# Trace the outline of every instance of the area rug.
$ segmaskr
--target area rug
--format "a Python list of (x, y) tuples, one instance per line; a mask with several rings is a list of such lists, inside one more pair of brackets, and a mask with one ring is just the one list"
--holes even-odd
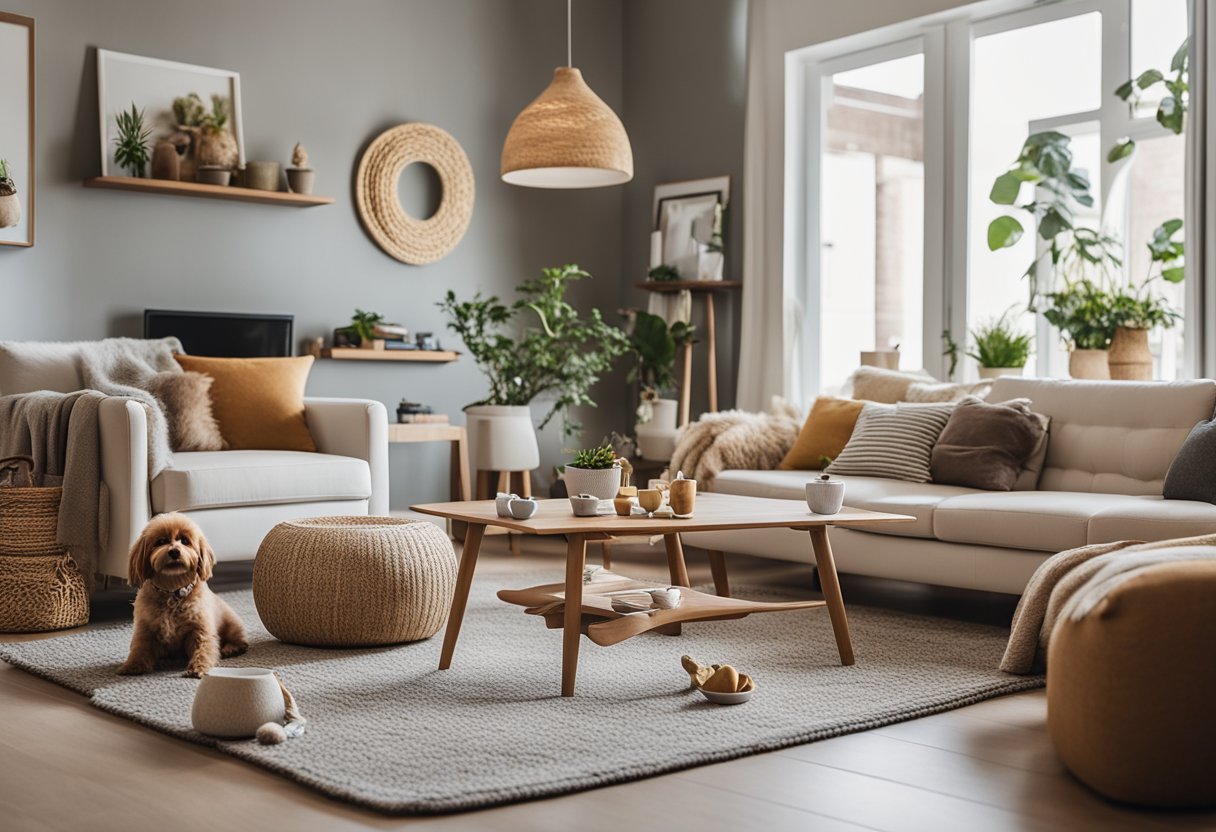
[[(564, 700), (560, 695), (561, 633), (493, 596), (501, 577), (475, 581), (452, 669), (437, 671), (440, 638), (391, 648), (351, 650), (317, 649), (281, 644), (258, 621), (250, 590), (224, 594), (250, 628), (249, 654), (223, 664), (276, 668), (308, 719), (306, 734), (278, 746), (210, 739), (192, 731), (189, 711), (198, 682), (169, 671), (143, 677), (119, 677), (114, 672), (126, 653), (132, 626), (120, 623), (43, 641), (0, 645), (0, 659), (86, 695), (103, 710), (267, 768), (337, 799), (393, 814), (430, 814), (465, 810), (589, 789), (890, 724), (1042, 685), (1042, 677), (1009, 676), (996, 669), (1009, 633), (1000, 628), (853, 606), (848, 611), (858, 664), (840, 667), (828, 616), (823, 609), (752, 616), (741, 620), (685, 625), (681, 637), (648, 634), (606, 649), (583, 639), (576, 697)], [(748, 704), (717, 707), (690, 689), (679, 659), (685, 652), (704, 662), (730, 662), (756, 678), (757, 692)], [(511, 585), (521, 587), (554, 579), (551, 575), (518, 575)]]

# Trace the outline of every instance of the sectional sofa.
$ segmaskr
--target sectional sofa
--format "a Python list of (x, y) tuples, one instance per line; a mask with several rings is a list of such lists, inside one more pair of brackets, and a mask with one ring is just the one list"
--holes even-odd
[[(1211, 418), (1216, 407), (1216, 381), (1142, 382), (1106, 382), (1002, 377), (995, 382), (987, 401), (1030, 398), (1033, 410), (1051, 417), (1045, 463), (1035, 490), (993, 492), (943, 485), (858, 477), (846, 477), (846, 505), (911, 515), (916, 521), (866, 530), (831, 529), (830, 536), (839, 571), (953, 587), (1020, 594), (1035, 568), (1052, 553), (1087, 544), (1129, 539), (1152, 540), (1216, 533), (1216, 504), (1162, 498), (1162, 486), (1168, 468), (1193, 426)], [(686, 544), (723, 552), (814, 562), (807, 535), (789, 530), (693, 533), (685, 536)], [(816, 473), (803, 471), (731, 470), (716, 477), (710, 490), (729, 494), (803, 500), (804, 484)]]

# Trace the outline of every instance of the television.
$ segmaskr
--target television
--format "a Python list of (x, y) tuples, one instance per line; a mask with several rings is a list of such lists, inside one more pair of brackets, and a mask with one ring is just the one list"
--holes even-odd
[(212, 357), (280, 357), (293, 355), (293, 316), (163, 310), (147, 309), (144, 314), (144, 338), (155, 338), (177, 336), (187, 354)]

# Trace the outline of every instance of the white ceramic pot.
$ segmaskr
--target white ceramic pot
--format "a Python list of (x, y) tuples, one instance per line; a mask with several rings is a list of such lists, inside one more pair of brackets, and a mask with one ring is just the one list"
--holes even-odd
[(677, 425), (679, 403), (673, 399), (657, 399), (652, 404), (652, 415), (650, 420), (636, 426), (638, 453), (642, 458), (652, 460), (669, 460), (673, 454), (679, 431)]
[(615, 498), (621, 485), (621, 470), (619, 465), (605, 469), (582, 469), (566, 464), (563, 478), (565, 482), (568, 494), (590, 494), (602, 500), (607, 500)]
[(228, 738), (253, 737), (260, 726), (268, 722), (282, 723), (285, 716), (285, 703), (279, 683), (272, 670), (261, 668), (216, 667), (206, 673), (200, 681), (192, 708), (192, 723), (195, 731), (212, 736)]
[(21, 216), (21, 205), (17, 194), (9, 194), (11, 195), (0, 196), (0, 228), (5, 228), (14, 227), (19, 223)]
[(806, 483), (805, 488), (805, 494), (807, 505), (813, 513), (823, 515), (833, 515), (839, 512), (843, 505), (845, 490), (845, 482), (838, 480), (829, 480), (817, 479)]
[(540, 453), (530, 408), (525, 406), (480, 405), (466, 408), (470, 465), (474, 483), (477, 470), (492, 471), (531, 471), (540, 465)]
[(979, 367), (979, 379), (994, 379), (1003, 376), (1017, 376), (1019, 377), (1024, 375), (1024, 367), (999, 368), (985, 367)]

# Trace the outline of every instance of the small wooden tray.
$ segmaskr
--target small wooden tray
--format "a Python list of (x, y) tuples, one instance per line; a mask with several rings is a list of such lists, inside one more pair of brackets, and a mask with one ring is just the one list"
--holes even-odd
[[(642, 591), (655, 588), (654, 584), (640, 582), (607, 572), (611, 579), (601, 579), (583, 586), (581, 630), (595, 643), (601, 646), (613, 645), (645, 632), (679, 623), (742, 618), (754, 613), (787, 611), (816, 608), (826, 605), (824, 601), (764, 602), (717, 596), (682, 587), (682, 604), (673, 610), (661, 610), (648, 614), (622, 614), (612, 609), (610, 593), (632, 590)], [(563, 628), (565, 583), (554, 583), (515, 590), (504, 589), (498, 592), (499, 600), (525, 607), (526, 613), (543, 617), (551, 630)]]

